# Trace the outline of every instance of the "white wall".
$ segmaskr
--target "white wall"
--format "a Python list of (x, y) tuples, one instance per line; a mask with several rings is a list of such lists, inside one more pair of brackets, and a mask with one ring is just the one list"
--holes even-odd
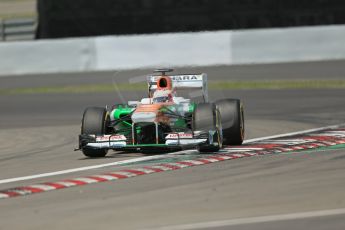
[(326, 60), (331, 59), (345, 59), (345, 26), (325, 26), (323, 27), (305, 27), (282, 29), (258, 30), (253, 30), (233, 32), (232, 35), (232, 50), (233, 64), (266, 63), (301, 61)]
[(148, 35), (124, 36), (112, 36), (88, 38), (32, 41), (20, 42), (8, 42), (0, 43), (0, 75), (9, 75), (26, 74), (72, 72), (144, 68), (194, 66), (223, 65), (261, 63), (289, 62), (300, 61), (345, 59), (345, 26), (324, 26), (322, 27), (307, 27), (280, 29), (206, 32), (190, 33), (179, 33)]
[(166, 66), (206, 65), (225, 64), (231, 63), (230, 56), (230, 32), (225, 32), (222, 31), (218, 32), (188, 33), (132, 36), (106, 37), (101, 37), (95, 38), (97, 54), (97, 70), (122, 69), (128, 69), (149, 67)]
[(96, 68), (95, 57), (96, 52), (94, 39), (67, 39), (65, 40), (51, 40), (16, 42), (8, 42), (0, 43), (0, 75), (24, 74), (33, 73), (46, 73), (69, 72), (92, 70)]

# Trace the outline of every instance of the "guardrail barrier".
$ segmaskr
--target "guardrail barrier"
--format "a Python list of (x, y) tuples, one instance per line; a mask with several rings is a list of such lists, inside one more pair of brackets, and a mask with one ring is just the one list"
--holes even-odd
[(0, 19), (0, 41), (4, 41), (23, 40), (31, 40), (35, 38), (36, 26), (36, 19), (34, 18), (18, 18), (14, 19)]
[(195, 66), (254, 64), (304, 61), (339, 60), (345, 60), (345, 48), (344, 44), (345, 30), (345, 24), (336, 26), (304, 27), (277, 29), (244, 30), (234, 31), (220, 31), (189, 33), (177, 33), (123, 36), (110, 36), (81, 38), (59, 39), (13, 42), (0, 42), (0, 76), (25, 74), (73, 72), (96, 71), (105, 71), (125, 69)]

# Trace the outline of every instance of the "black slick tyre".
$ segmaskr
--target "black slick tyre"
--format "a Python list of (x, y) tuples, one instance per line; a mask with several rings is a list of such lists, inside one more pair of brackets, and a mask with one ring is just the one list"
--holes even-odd
[(222, 121), (223, 137), (223, 145), (240, 145), (243, 143), (245, 130), (244, 121), (244, 113), (243, 106), (239, 99), (223, 99), (215, 102), (220, 112)]
[[(99, 135), (106, 134), (107, 126), (108, 121), (109, 123), (109, 116), (105, 108), (95, 107), (88, 107), (84, 112), (82, 121), (81, 134), (92, 134)], [(103, 149), (102, 149), (83, 148), (82, 151), (85, 156), (93, 158), (102, 157), (103, 157), (107, 154), (107, 150)]]
[(198, 146), (199, 153), (200, 152), (215, 152), (219, 151), (222, 146), (221, 118), (219, 112), (217, 109), (216, 105), (212, 103), (199, 103), (201, 104), (197, 104), (195, 110), (193, 114), (193, 121), (192, 126), (194, 131), (204, 131), (206, 136), (210, 130), (212, 130), (216, 131), (213, 136), (213, 141), (218, 143), (217, 145), (211, 144), (203, 144)]

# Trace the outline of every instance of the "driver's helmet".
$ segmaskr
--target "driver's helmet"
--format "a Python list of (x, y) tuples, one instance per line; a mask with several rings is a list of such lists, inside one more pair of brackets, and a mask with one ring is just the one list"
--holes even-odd
[(152, 102), (155, 103), (166, 103), (171, 102), (173, 101), (173, 97), (172, 92), (173, 91), (164, 89), (162, 90), (156, 90), (153, 95)]

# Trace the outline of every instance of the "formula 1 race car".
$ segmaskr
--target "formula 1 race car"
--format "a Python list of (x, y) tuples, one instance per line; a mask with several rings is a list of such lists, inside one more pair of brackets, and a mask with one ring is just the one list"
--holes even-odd
[[(217, 152), (225, 145), (241, 145), (244, 138), (244, 124), (243, 107), (239, 99), (226, 99), (218, 100), (213, 103), (208, 101), (207, 74), (191, 74), (169, 75), (165, 74), (174, 71), (169, 69), (156, 70), (157, 74), (148, 75), (148, 97), (135, 102), (131, 101), (126, 104), (117, 104), (110, 109), (99, 107), (89, 107), (84, 112), (82, 120), (81, 133), (79, 137), (79, 148), (87, 157), (104, 157), (109, 149), (120, 151), (138, 151), (145, 152), (172, 151), (195, 148), (202, 152)], [(198, 90), (202, 92), (202, 102), (198, 103), (177, 95), (177, 91), (181, 89)]]

